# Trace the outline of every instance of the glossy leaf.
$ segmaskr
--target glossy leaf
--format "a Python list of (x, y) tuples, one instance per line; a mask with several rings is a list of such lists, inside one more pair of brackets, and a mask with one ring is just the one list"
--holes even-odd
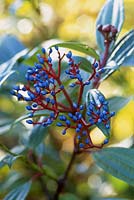
[(94, 49), (85, 44), (78, 43), (74, 42), (62, 42), (64, 43), (59, 43), (51, 46), (51, 47), (55, 46), (62, 47), (78, 51), (79, 52), (83, 53), (92, 57), (96, 59), (97, 60), (99, 60), (99, 56)]
[(116, 96), (108, 99), (109, 105), (109, 110), (112, 112), (116, 112), (116, 113), (121, 109), (127, 104), (128, 104), (128, 103), (132, 98), (131, 97), (127, 98), (119, 96)]
[(101, 77), (101, 81), (102, 81), (111, 75), (115, 70), (119, 69), (120, 66), (124, 64), (123, 63), (128, 57), (129, 59), (129, 56), (133, 55), (134, 49), (134, 30), (132, 30), (128, 32), (125, 36), (120, 39), (118, 43), (117, 43), (112, 51), (112, 52), (109, 58), (105, 67), (104, 68), (105, 70)]
[(134, 50), (134, 30), (132, 30), (130, 31), (124, 35), (125, 36), (121, 38), (116, 44), (108, 60), (108, 62), (111, 61), (115, 61), (118, 66), (122, 65), (125, 59), (129, 56), (133, 54)]
[(131, 185), (134, 185), (134, 149), (120, 148), (118, 147), (114, 148), (110, 147), (112, 148), (105, 148), (101, 150), (94, 153), (93, 152), (93, 157), (95, 160), (97, 165), (102, 168), (105, 172), (109, 173), (118, 178), (126, 182)]
[(31, 181), (26, 182), (25, 184), (21, 185), (18, 187), (14, 189), (10, 192), (9, 193), (4, 199), (5, 200), (25, 200), (29, 192), (31, 185)]
[[(17, 119), (13, 122), (11, 127), (12, 129), (14, 125), (21, 122), (21, 121), (25, 120), (29, 118), (29, 113), (28, 113), (24, 115), (23, 115)], [(35, 112), (33, 116), (34, 117), (48, 116), (48, 112), (45, 110), (39, 110)]]
[(15, 163), (13, 162), (17, 160), (15, 159), (17, 159), (21, 156), (17, 155), (19, 156), (8, 155), (4, 157), (0, 162), (0, 168), (1, 168), (6, 165), (8, 165), (9, 168), (11, 168), (13, 163)]
[(0, 64), (4, 63), (13, 57), (19, 52), (23, 51), (25, 48), (25, 47), (18, 39), (18, 38), (12, 35), (3, 35), (5, 36), (1, 36), (0, 39), (0, 50), (1, 54), (0, 59)]
[(129, 56), (123, 61), (122, 66), (124, 67), (128, 67), (128, 66), (130, 67), (134, 67), (134, 52), (133, 54)]
[(90, 61), (83, 57), (77, 56), (73, 56), (73, 58), (76, 64), (77, 63), (82, 63), (80, 65), (80, 69), (81, 69), (87, 72), (92, 72), (92, 66), (90, 62)]
[(7, 78), (14, 72), (13, 68), (18, 59), (26, 54), (28, 51), (29, 50), (25, 49), (20, 52), (16, 54), (16, 55), (6, 62), (0, 65), (0, 86), (4, 83)]
[(31, 148), (36, 148), (43, 140), (46, 135), (47, 135), (48, 131), (48, 127), (44, 127), (41, 125), (35, 125), (31, 131), (31, 133), (28, 140), (28, 144), (27, 145)]
[[(100, 12), (97, 19), (96, 24), (96, 26), (101, 25), (105, 25), (110, 24), (116, 27), (119, 33), (121, 29), (124, 21), (124, 7), (123, 0), (107, 0)], [(104, 51), (104, 41), (103, 37), (98, 30), (96, 30), (96, 34), (97, 42), (98, 45), (100, 50), (103, 51)]]

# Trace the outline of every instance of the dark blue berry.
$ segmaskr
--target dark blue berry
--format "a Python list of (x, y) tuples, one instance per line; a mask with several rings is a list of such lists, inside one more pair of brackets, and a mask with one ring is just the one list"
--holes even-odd
[(45, 48), (42, 48), (42, 53), (45, 54), (46, 52)]
[(98, 63), (94, 63), (93, 65), (96, 69), (98, 67)]
[(72, 52), (70, 50), (66, 55), (66, 57), (70, 59), (72, 56)]
[(109, 141), (108, 137), (107, 139), (105, 139), (103, 144), (107, 144)]
[(33, 124), (33, 121), (31, 120), (27, 120), (25, 121), (29, 124)]
[(72, 125), (71, 124), (70, 120), (66, 120), (66, 125), (68, 126)]
[(59, 47), (58, 49), (58, 46), (55, 46), (55, 48), (58, 52)]
[(76, 133), (79, 133), (80, 132), (80, 128), (76, 128)]
[(17, 91), (21, 90), (20, 89), (20, 86), (15, 85), (14, 87), (13, 85), (13, 89)]
[(66, 130), (65, 128), (62, 132), (63, 136), (64, 135), (66, 134)]
[(32, 107), (29, 105), (27, 105), (26, 108), (28, 110), (32, 110)]
[(84, 148), (85, 145), (82, 143), (80, 143), (79, 146), (80, 148)]

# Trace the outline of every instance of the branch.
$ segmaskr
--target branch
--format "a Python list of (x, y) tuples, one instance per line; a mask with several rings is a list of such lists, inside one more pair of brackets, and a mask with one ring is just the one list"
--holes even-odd
[(75, 148), (72, 155), (72, 156), (68, 165), (65, 171), (65, 172), (62, 177), (60, 177), (57, 183), (58, 183), (58, 186), (53, 199), (56, 200), (60, 199), (59, 198), (60, 193), (62, 192), (65, 186), (69, 173), (71, 169), (77, 153), (75, 150)]

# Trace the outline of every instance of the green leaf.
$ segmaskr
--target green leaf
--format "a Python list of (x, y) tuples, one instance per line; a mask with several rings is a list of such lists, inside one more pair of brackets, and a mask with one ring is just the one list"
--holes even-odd
[(23, 51), (25, 48), (25, 47), (18, 39), (18, 38), (13, 35), (10, 35), (4, 34), (4, 36), (1, 36), (0, 39), (0, 50), (1, 54), (0, 59), (0, 64), (4, 63), (13, 57), (19, 52)]
[(74, 42), (65, 42), (61, 43), (58, 43), (54, 45), (50, 46), (53, 47), (55, 46), (62, 47), (78, 51), (85, 54), (90, 56), (96, 59), (97, 60), (99, 60), (99, 56), (94, 49), (85, 44), (78, 43)]
[(83, 57), (77, 56), (73, 56), (73, 58), (76, 64), (77, 63), (82, 63), (80, 65), (80, 69), (82, 69), (87, 72), (91, 72), (90, 73), (94, 70), (92, 70), (92, 66), (90, 61)]
[[(90, 89), (92, 90), (89, 90), (86, 96), (86, 104), (87, 110), (91, 105), (93, 109), (92, 113), (93, 112), (96, 116), (97, 115), (98, 107), (100, 107), (100, 112), (103, 112), (103, 108), (102, 104), (103, 105), (100, 99), (103, 99), (105, 102), (106, 100), (104, 96), (99, 90), (95, 89)], [(106, 137), (109, 137), (110, 135), (110, 129), (106, 128), (105, 122), (102, 119), (102, 122), (98, 123), (100, 122), (96, 122), (95, 124), (103, 133)], [(110, 120), (107, 120), (107, 123), (110, 127)], [(89, 119), (86, 120), (90, 121), (88, 120), (92, 119), (92, 116), (88, 116)], [(107, 105), (104, 106), (108, 109), (106, 110), (109, 110), (109, 106)]]
[(127, 104), (128, 104), (128, 103), (132, 98), (131, 97), (127, 98), (119, 96), (114, 96), (116, 97), (112, 97), (108, 99), (107, 99), (109, 103), (109, 109), (111, 112), (115, 111), (113, 112), (117, 112), (121, 109)]
[(131, 185), (134, 185), (134, 148), (130, 149), (117, 147), (113, 148), (112, 147), (110, 148), (105, 148), (101, 150), (94, 153), (93, 152), (93, 157), (95, 160), (97, 165), (102, 168), (105, 172), (109, 173), (114, 176), (126, 182)]
[(0, 65), (0, 86), (5, 82), (10, 75), (14, 73), (14, 72), (13, 68), (18, 59), (20, 59), (20, 57), (24, 56), (28, 51), (28, 49), (25, 49), (19, 52), (13, 57), (11, 59)]
[(134, 67), (134, 52), (133, 54), (129, 56), (123, 61), (122, 66), (125, 67)]
[(49, 127), (44, 127), (41, 125), (36, 125), (32, 128), (30, 136), (28, 140), (28, 144), (27, 144), (30, 148), (34, 148), (35, 149), (44, 139), (44, 138), (47, 134), (49, 129), (47, 128)]
[[(127, 32), (116, 44), (114, 48), (111, 53), (110, 58), (109, 56), (108, 62), (113, 61), (115, 61), (118, 67), (123, 64), (124, 60), (129, 56), (133, 54), (134, 50), (134, 30), (130, 30), (132, 31)], [(108, 63), (107, 64), (108, 66)]]
[(8, 155), (4, 157), (0, 162), (0, 168), (1, 168), (6, 165), (8, 165), (9, 168), (11, 168), (14, 162), (15, 161), (17, 161), (15, 160), (22, 156), (18, 155), (16, 156), (10, 155)]
[[(29, 118), (29, 114), (30, 113), (26, 114), (16, 119), (12, 124), (11, 129), (12, 129), (15, 124), (19, 123), (24, 120)], [(33, 116), (34, 117), (48, 116), (48, 112), (45, 110), (39, 110), (35, 112)]]
[[(118, 33), (120, 32), (124, 21), (124, 5), (123, 0), (108, 0), (104, 5), (99, 14), (96, 22), (96, 26), (101, 25), (105, 25), (110, 24), (116, 27), (118, 31)], [(96, 33), (97, 43), (101, 51), (104, 51), (105, 47), (104, 46), (104, 39), (100, 32), (99, 32), (96, 27)]]
[(9, 192), (5, 198), (3, 199), (6, 200), (25, 200), (27, 195), (28, 195), (31, 185), (31, 181), (26, 182), (25, 184), (21, 185), (18, 187), (14, 189), (10, 192)]
[(102, 81), (111, 75), (115, 70), (119, 69), (120, 66), (123, 65), (123, 62), (132, 55), (133, 55), (134, 49), (134, 30), (129, 31), (126, 35), (125, 33), (125, 36), (120, 39), (118, 43), (117, 43), (112, 51), (112, 52), (109, 58), (105, 67), (104, 66), (105, 71), (102, 75), (101, 77), (101, 81)]

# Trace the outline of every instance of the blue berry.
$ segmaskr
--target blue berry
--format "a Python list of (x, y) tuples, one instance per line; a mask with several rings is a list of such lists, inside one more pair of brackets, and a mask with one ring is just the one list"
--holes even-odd
[(99, 73), (96, 73), (96, 74), (97, 79), (100, 75)]
[(39, 105), (37, 103), (33, 103), (32, 106), (34, 108), (35, 108)]
[(58, 46), (55, 46), (55, 48), (58, 52), (59, 47), (58, 49)]
[(62, 86), (61, 84), (60, 89), (63, 90), (64, 88), (63, 84)]
[(31, 112), (32, 113), (28, 113), (28, 117), (33, 117), (33, 113)]
[(20, 90), (20, 86), (15, 85), (14, 87), (13, 85), (13, 89), (19, 91)]
[(111, 117), (115, 116), (115, 112), (110, 112), (110, 117)]
[(39, 59), (39, 62), (42, 64), (44, 64), (44, 60), (41, 56)]
[(97, 122), (100, 123), (103, 121), (100, 119), (99, 118)]
[(17, 95), (18, 100), (24, 99), (23, 98), (23, 97), (19, 92)]
[(58, 121), (56, 125), (60, 127), (64, 125), (63, 124), (59, 122)]
[(24, 100), (27, 101), (31, 101), (33, 99), (30, 97), (24, 97)]
[(75, 83), (71, 83), (69, 86), (71, 87), (75, 87), (77, 85)]
[(11, 95), (15, 95), (16, 97), (16, 92), (13, 90), (11, 90), (10, 93)]
[(109, 141), (108, 137), (107, 139), (105, 139), (103, 144), (107, 144)]
[(52, 99), (50, 101), (53, 106), (55, 103), (55, 101), (56, 100)]
[(98, 63), (94, 63), (93, 67), (94, 66), (96, 69), (98, 67)]
[(80, 105), (80, 110), (83, 110), (84, 108), (84, 106), (82, 105)]
[(63, 136), (64, 135), (66, 134), (66, 130), (65, 128), (62, 132)]
[(25, 121), (29, 124), (33, 124), (33, 121), (31, 120), (27, 120)]
[(55, 96), (55, 92), (53, 91), (51, 91), (51, 95), (54, 96)]
[(35, 88), (35, 89), (38, 94), (41, 92), (41, 89), (38, 87)]
[(77, 121), (77, 117), (75, 116), (74, 116), (71, 118), (75, 121)]
[(89, 142), (90, 142), (88, 138), (85, 140), (86, 145), (87, 144), (89, 144)]
[(41, 93), (42, 95), (46, 95), (48, 93), (44, 90), (42, 90)]
[(48, 57), (48, 62), (51, 63), (52, 62), (52, 58), (50, 57)]
[(66, 55), (66, 57), (70, 59), (72, 56), (72, 52), (70, 50)]
[(55, 83), (55, 80), (52, 78), (51, 79), (50, 77), (49, 82), (53, 84)]
[(79, 133), (80, 132), (80, 128), (76, 128), (76, 133)]
[(111, 125), (107, 124), (104, 126), (108, 129), (111, 127), (109, 126)]
[(85, 145), (82, 143), (80, 143), (79, 146), (80, 148), (84, 148)]
[(46, 98), (45, 100), (48, 104), (50, 102), (50, 98)]
[(88, 135), (87, 134), (87, 131), (83, 131), (82, 134), (84, 136)]
[(24, 87), (23, 86), (22, 91), (26, 91), (26, 88)]
[(77, 118), (79, 121), (82, 117), (82, 114), (80, 112)]
[(78, 134), (77, 139), (80, 140), (81, 138), (80, 134), (79, 136)]
[(35, 67), (38, 69), (41, 69), (42, 67), (43, 66), (37, 63), (35, 63)]
[(50, 117), (53, 118), (54, 118), (55, 114), (53, 111), (51, 114), (50, 112)]
[(45, 54), (46, 52), (45, 48), (42, 48), (42, 53)]
[(73, 106), (74, 108), (78, 108), (78, 107), (77, 103), (73, 102)]
[(79, 123), (77, 126), (80, 130), (82, 128), (82, 124)]
[(49, 49), (49, 54), (53, 53), (52, 52), (52, 48)]
[(66, 121), (66, 116), (62, 115), (58, 118), (61, 119), (59, 120)]
[(89, 85), (90, 83), (90, 81), (87, 81), (83, 84), (85, 85)]
[(28, 110), (32, 110), (32, 107), (29, 105), (27, 105), (26, 108)]
[(48, 117), (47, 124), (48, 125), (52, 124), (52, 120), (49, 118)]
[(68, 126), (72, 125), (71, 124), (70, 120), (66, 120), (66, 125)]
[(72, 113), (68, 113), (68, 116), (71, 118), (73, 118), (73, 114)]

